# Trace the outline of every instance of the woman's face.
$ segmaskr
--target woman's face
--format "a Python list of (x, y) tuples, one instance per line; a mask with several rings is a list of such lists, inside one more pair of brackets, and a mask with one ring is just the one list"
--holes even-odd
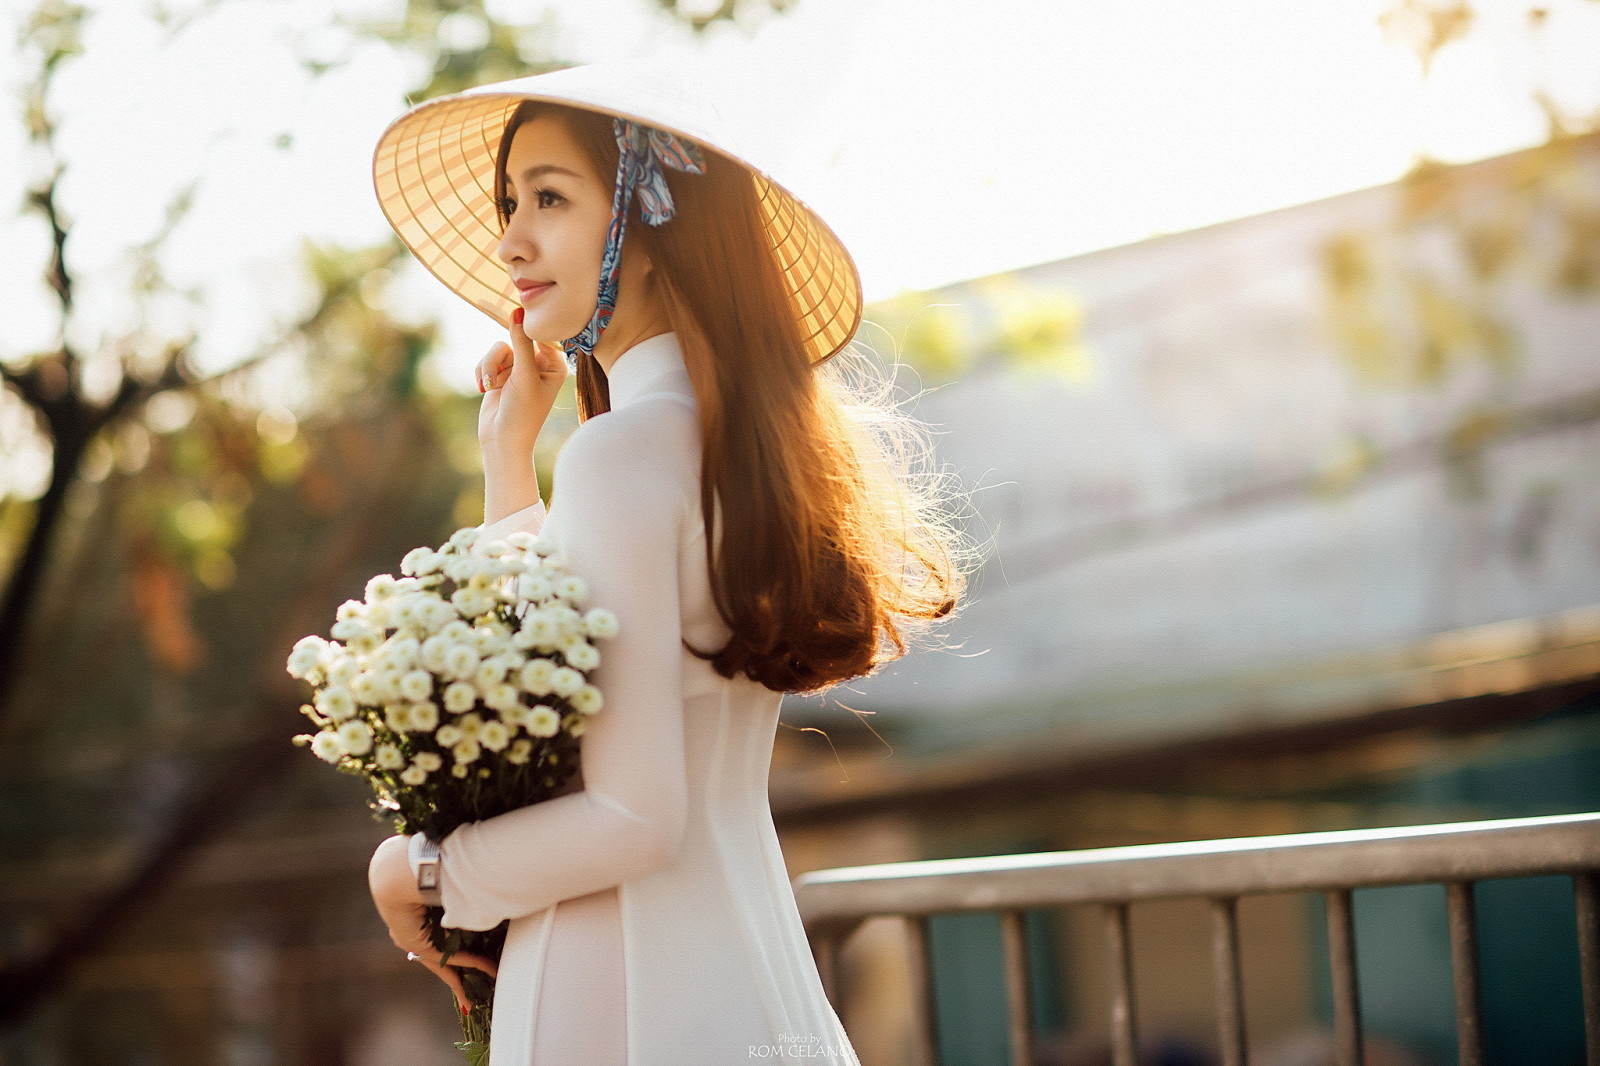
[(537, 116), (516, 128), (507, 158), (505, 194), (510, 217), (496, 251), (514, 281), (525, 315), (523, 330), (531, 338), (556, 344), (578, 334), (588, 324), (595, 310), (604, 248), (611, 214), (614, 178), (597, 176), (584, 151), (563, 123), (551, 116)]

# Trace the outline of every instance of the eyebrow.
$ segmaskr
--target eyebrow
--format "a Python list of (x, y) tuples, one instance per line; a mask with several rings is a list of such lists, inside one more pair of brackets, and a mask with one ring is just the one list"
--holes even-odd
[(551, 164), (546, 164), (526, 168), (521, 175), (521, 179), (525, 184), (551, 173), (560, 173), (581, 180), (583, 176), (567, 168)]

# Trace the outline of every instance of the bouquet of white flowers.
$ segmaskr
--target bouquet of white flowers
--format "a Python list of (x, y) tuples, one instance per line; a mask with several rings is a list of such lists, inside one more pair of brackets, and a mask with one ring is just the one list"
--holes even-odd
[[(476, 527), (457, 530), (441, 548), (416, 547), (401, 562), (402, 577), (379, 574), (366, 583), (365, 600), (341, 604), (329, 640), (313, 635), (298, 641), (288, 659), (288, 672), (313, 686), (313, 702), (300, 708), (319, 730), (293, 738), (339, 770), (367, 778), (376, 795), (370, 806), (400, 833), (421, 833), (438, 842), (463, 823), (478, 821), (555, 795), (577, 766), (578, 743), (587, 717), (602, 709), (602, 694), (588, 681), (601, 656), (591, 641), (616, 635), (617, 618), (603, 607), (580, 613), (588, 592), (582, 578), (569, 573), (547, 539), (522, 532), (482, 544)], [(486, 1056), (493, 980), (477, 969), (458, 967), (473, 1008), (460, 1018), (467, 1040), (457, 1045), (475, 1062)], [(442, 908), (428, 908), (428, 935), (446, 957), (461, 950), (499, 959), (506, 924), (485, 932), (440, 927)]]

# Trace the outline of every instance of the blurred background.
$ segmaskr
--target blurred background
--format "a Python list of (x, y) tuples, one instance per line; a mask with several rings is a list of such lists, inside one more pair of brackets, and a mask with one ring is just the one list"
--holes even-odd
[[(392, 948), (366, 894), (365, 864), (386, 829), (366, 811), (364, 788), (291, 745), (303, 693), (283, 670), (289, 648), (406, 551), (483, 518), (471, 369), (500, 331), (414, 265), (391, 238), (370, 189), (371, 146), (409, 104), (466, 86), (613, 56), (662, 55), (705, 70), (754, 156), (828, 218), (858, 257), (871, 306), (856, 347), (894, 372), (905, 406), (933, 426), (937, 457), (970, 489), (969, 532), (989, 549), (949, 649), (921, 652), (823, 699), (785, 700), (771, 796), (791, 873), (852, 864), (1600, 810), (1600, 4), (1590, 0), (1212, 0), (567, 0), (5, 0), (0, 169), (0, 1063), (425, 1064), (457, 1061), (449, 992)], [(1494, 1063), (1563, 1066), (1582, 1058), (1571, 892), (1559, 877), (1480, 885), (1486, 1043)], [(1378, 1063), (1454, 1064), (1454, 1022), (1442, 887), (1357, 892), (1363, 1010)], [(1323, 1063), (1331, 1007), (1317, 900), (1247, 897), (1241, 911), (1249, 1039), (1263, 1066)], [(1140, 1014), (1150, 1063), (1215, 1062), (1203, 901), (1133, 906)], [(1106, 1063), (1102, 937), (1068, 908), (1028, 916), (1040, 1063)], [(946, 1063), (1003, 1063), (1007, 1044), (998, 923), (992, 914), (933, 918), (934, 982)], [(868, 922), (844, 951), (844, 1019), (866, 1066), (908, 1064), (909, 972), (898, 927)], [(541, 479), (576, 415), (567, 395), (541, 442)]]

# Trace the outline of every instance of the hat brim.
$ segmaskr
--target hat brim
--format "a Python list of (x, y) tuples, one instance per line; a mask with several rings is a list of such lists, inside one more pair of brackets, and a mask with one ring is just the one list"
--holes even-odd
[(524, 101), (535, 100), (575, 107), (663, 128), (725, 155), (752, 173), (765, 232), (789, 291), (814, 365), (840, 352), (859, 327), (863, 310), (862, 285), (854, 262), (837, 236), (814, 211), (757, 167), (716, 142), (693, 116), (649, 114), (650, 110), (672, 110), (670, 97), (659, 107), (657, 96), (629, 111), (616, 105), (617, 85), (582, 67), (572, 69), (485, 86), (422, 103), (392, 122), (379, 139), (373, 159), (374, 186), (385, 217), (414, 256), (445, 285), (505, 327), (518, 303), (514, 283), (494, 251), (502, 238), (494, 202), (494, 176), (502, 132), (513, 111)]

